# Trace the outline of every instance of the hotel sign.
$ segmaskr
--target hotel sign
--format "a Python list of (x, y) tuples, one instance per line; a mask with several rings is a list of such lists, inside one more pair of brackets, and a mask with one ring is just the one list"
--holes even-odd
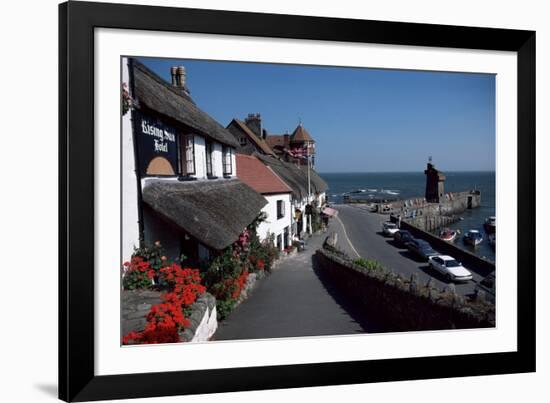
[(147, 116), (139, 112), (135, 111), (135, 123), (136, 139), (138, 146), (139, 169), (142, 175), (168, 175), (177, 173), (178, 169), (177, 140), (177, 133), (176, 129), (155, 118)]

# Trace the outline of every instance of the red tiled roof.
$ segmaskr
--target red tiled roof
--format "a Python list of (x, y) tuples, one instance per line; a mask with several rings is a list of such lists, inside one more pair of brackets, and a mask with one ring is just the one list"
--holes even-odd
[(289, 193), (293, 191), (288, 185), (267, 166), (256, 157), (242, 154), (236, 154), (237, 176), (238, 178), (257, 192), (262, 194), (277, 193)]
[(242, 131), (246, 133), (250, 140), (256, 144), (265, 154), (270, 155), (274, 155), (274, 153), (266, 141), (257, 137), (256, 135), (244, 122), (237, 119), (232, 119), (239, 127)]
[(302, 124), (299, 124), (297, 128), (294, 131), (291, 137), (291, 142), (306, 142), (304, 141), (314, 142), (313, 138), (310, 135), (305, 129)]
[(268, 134), (266, 138), (267, 143), (272, 149), (278, 146), (283, 147), (284, 147), (285, 144), (284, 139), (284, 135), (276, 135)]

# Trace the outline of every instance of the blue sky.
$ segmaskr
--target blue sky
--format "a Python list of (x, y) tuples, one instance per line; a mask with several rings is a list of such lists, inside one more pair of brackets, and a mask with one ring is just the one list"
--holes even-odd
[(187, 72), (187, 84), (197, 105), (225, 126), (235, 117), (244, 119), (248, 113), (261, 113), (263, 126), (270, 133), (292, 132), (300, 120), (315, 140), (317, 148), (316, 167), (319, 172), (399, 172), (422, 171), (429, 156), (433, 157), (435, 165), (443, 171), (464, 171), (495, 170), (495, 79), (494, 75), (308, 66), (143, 58), (142, 62), (169, 82), (171, 65), (185, 65)]

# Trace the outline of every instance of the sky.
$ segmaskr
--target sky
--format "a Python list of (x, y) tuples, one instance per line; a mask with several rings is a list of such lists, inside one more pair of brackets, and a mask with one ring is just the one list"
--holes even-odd
[(409, 172), (422, 171), (431, 155), (437, 168), (446, 171), (495, 171), (495, 76), (487, 74), (433, 72), (337, 67), (311, 66), (148, 58), (141, 58), (142, 63), (170, 82), (170, 66), (185, 65), (187, 75), (187, 85), (196, 104), (225, 127), (234, 118), (244, 119), (248, 113), (261, 113), (263, 127), (270, 133), (279, 134), (293, 131), (300, 121), (316, 142), (316, 170), (320, 172)]

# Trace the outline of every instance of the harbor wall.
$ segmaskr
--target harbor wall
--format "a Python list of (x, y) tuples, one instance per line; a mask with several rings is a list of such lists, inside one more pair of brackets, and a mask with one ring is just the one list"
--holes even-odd
[[(431, 246), (443, 254), (447, 254), (453, 257), (459, 261), (469, 270), (477, 273), (482, 276), (486, 276), (495, 270), (495, 263), (474, 254), (463, 249), (452, 243), (447, 242), (432, 234), (417, 227), (403, 219), (401, 222), (400, 228), (408, 231), (416, 238), (422, 239), (430, 243)], [(462, 242), (462, 240), (458, 240), (455, 242)]]
[(452, 286), (440, 291), (430, 283), (420, 285), (416, 278), (406, 279), (387, 270), (369, 270), (356, 264), (350, 259), (337, 252), (323, 248), (318, 250), (315, 256), (317, 269), (321, 277), (326, 277), (330, 284), (359, 306), (366, 316), (381, 327), (381, 332), (479, 328), (494, 327), (494, 306), (480, 301), (473, 300), (457, 295)]
[[(374, 212), (385, 214), (400, 216), (404, 219), (414, 220), (416, 225), (420, 228), (428, 230), (432, 230), (449, 224), (458, 220), (457, 215), (462, 213), (468, 209), (478, 208), (481, 204), (481, 193), (477, 189), (472, 191), (454, 192), (447, 193), (443, 195), (442, 200), (438, 203), (430, 203), (423, 197), (398, 200), (375, 201), (367, 199), (361, 199), (345, 198), (343, 203), (358, 203), (369, 204)], [(449, 218), (437, 218), (439, 217), (451, 217)]]
[[(458, 221), (459, 217), (455, 215), (450, 216), (436, 215), (422, 215), (412, 218), (406, 218), (407, 222), (422, 230), (427, 231), (433, 231), (443, 227), (449, 226), (451, 224)], [(392, 221), (397, 221), (393, 215), (391, 218)]]

